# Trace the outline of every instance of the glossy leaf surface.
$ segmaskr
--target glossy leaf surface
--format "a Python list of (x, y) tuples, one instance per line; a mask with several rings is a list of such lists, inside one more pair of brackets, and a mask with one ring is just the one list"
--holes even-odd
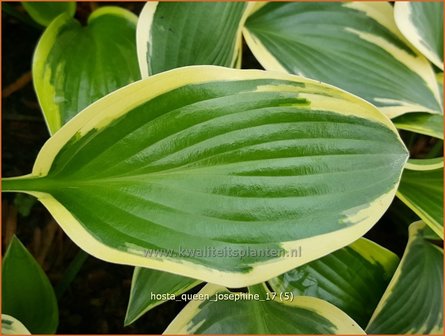
[(296, 297), (287, 302), (268, 296), (258, 296), (259, 299), (224, 299), (224, 295), (241, 294), (230, 292), (225, 288), (207, 284), (199, 293), (203, 298), (191, 302), (184, 308), (163, 334), (336, 334), (364, 334), (363, 330), (348, 316), (336, 307), (322, 300), (310, 297)]
[(76, 2), (53, 2), (25, 1), (21, 3), (25, 9), (34, 21), (43, 26), (47, 26), (58, 16), (64, 13), (73, 18), (76, 10)]
[[(392, 123), (373, 106), (343, 91), (300, 77), (254, 70), (247, 71), (205, 66), (183, 68), (153, 76), (117, 91), (92, 105), (67, 124), (48, 141), (40, 152), (30, 176), (3, 180), (3, 191), (25, 191), (34, 195), (46, 206), (72, 240), (89, 253), (109, 261), (163, 270), (202, 280), (234, 287), (261, 282), (352, 243), (372, 227), (388, 207), (395, 193), (407, 152)], [(295, 248), (305, 251), (301, 257), (292, 257)]]
[(428, 225), (443, 239), (443, 184), (443, 157), (438, 159), (422, 160), (410, 160), (407, 165), (403, 173), (401, 182), (396, 195), (409, 207)]
[(192, 65), (217, 65), (229, 67), (234, 67), (241, 56), (241, 30), (245, 21), (249, 4), (244, 2), (147, 2), (138, 20), (137, 37), (139, 63), (142, 77), (173, 69), (178, 67)]
[(58, 324), (58, 308), (56, 298), (52, 287), (46, 275), (33, 257), (14, 235), (3, 259), (2, 270), (2, 313), (12, 316), (17, 319), (27, 327), (32, 334), (50, 334), (55, 332)]
[(423, 112), (442, 113), (439, 94), (431, 65), (423, 56), (413, 51), (398, 30), (393, 17), (393, 9), (389, 3), (338, 2), (271, 2), (261, 6), (248, 18), (244, 32), (247, 43), (257, 59), (266, 69), (298, 74), (337, 86), (361, 97), (374, 104), (391, 118), (408, 112)]
[(399, 260), (396, 255), (382, 247), (366, 239), (362, 238), (352, 244), (314, 261), (290, 271), (268, 281), (275, 292), (280, 293), (291, 292), (296, 296), (309, 296), (316, 297), (331, 303), (346, 313), (363, 328), (367, 325), (372, 314), (396, 269)]
[(59, 17), (50, 24), (40, 39), (35, 52), (33, 62), (33, 80), (38, 99), (51, 134), (55, 132), (64, 124), (87, 106), (108, 93), (140, 78), (138, 69), (135, 37), (136, 31), (136, 16), (127, 10), (116, 7), (101, 7), (90, 15), (87, 26), (83, 27), (79, 22), (68, 15), (63, 15)]
[[(167, 300), (162, 298), (162, 295), (169, 294), (179, 295), (198, 285), (201, 281), (169, 273), (140, 267), (136, 267), (133, 274), (132, 282), (129, 301), (125, 319), (125, 325), (128, 325), (132, 323), (149, 310), (161, 304)], [(161, 296), (161, 300), (157, 298)]]
[(443, 14), (444, 10), (443, 1), (434, 2), (430, 1), (420, 2), (397, 1), (394, 6), (395, 10), (395, 19), (398, 27), (407, 39), (411, 43), (426, 57), (435, 65), (442, 70), (444, 69), (444, 19)]
[(425, 223), (417, 222), (410, 225), (410, 237), (403, 257), (369, 324), (365, 331), (370, 334), (443, 334), (443, 302), (444, 298), (443, 285), (443, 249), (424, 239)]

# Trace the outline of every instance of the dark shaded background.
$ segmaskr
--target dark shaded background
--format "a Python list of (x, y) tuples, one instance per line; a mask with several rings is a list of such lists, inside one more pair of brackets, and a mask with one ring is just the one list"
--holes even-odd
[[(5, 3), (15, 10), (17, 15), (2, 13), (2, 177), (16, 176), (29, 173), (39, 150), (49, 136), (45, 123), (32, 86), (31, 65), (33, 51), (43, 30), (29, 19), (19, 3)], [(133, 267), (106, 263), (89, 255), (72, 283), (59, 299), (60, 317), (58, 333), (65, 334), (103, 333), (126, 334), (138, 333), (157, 334), (163, 331), (185, 304), (181, 302), (168, 302), (153, 309), (129, 327), (123, 327), (123, 323), (130, 290)], [(44, 207), (29, 196), (8, 193), (2, 196), (2, 251), (4, 252), (12, 235), (16, 234), (42, 266), (56, 289), (60, 289), (60, 285), (69, 264), (77, 256), (81, 256), (79, 249), (63, 232)], [(407, 224), (417, 217), (399, 201), (395, 201), (389, 211), (366, 236), (400, 255), (403, 253), (407, 238)], [(420, 157), (435, 145), (435, 139), (404, 133), (403, 137), (410, 143), (410, 148), (414, 157)], [(89, 14), (95, 7), (108, 4), (83, 2), (78, 4), (76, 16), (81, 22), (85, 22)], [(243, 68), (261, 68), (246, 47), (243, 57)], [(122, 6), (138, 14), (144, 3), (111, 3)], [(191, 291), (197, 293), (199, 287)]]

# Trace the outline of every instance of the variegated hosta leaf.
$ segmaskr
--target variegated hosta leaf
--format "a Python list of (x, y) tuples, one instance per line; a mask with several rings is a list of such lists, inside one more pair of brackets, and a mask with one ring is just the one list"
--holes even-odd
[(292, 292), (296, 296), (311, 296), (325, 300), (336, 306), (347, 314), (362, 327), (366, 326), (381, 296), (384, 292), (400, 260), (396, 255), (375, 243), (364, 238), (361, 238), (352, 244), (321, 258), (299, 267), (270, 280), (269, 283), (274, 291), (278, 293)]
[(138, 20), (137, 33), (138, 56), (141, 73), (143, 77), (179, 67), (190, 65), (217, 65), (233, 67), (241, 60), (241, 31), (248, 13), (249, 4), (245, 2), (147, 2)]
[(409, 160), (403, 173), (401, 182), (396, 195), (409, 207), (428, 225), (443, 239), (443, 183), (443, 158), (423, 160)]
[(421, 222), (415, 222), (409, 228), (410, 236), (404, 255), (391, 281), (375, 311), (365, 331), (369, 334), (443, 334), (443, 304), (444, 300), (443, 283), (443, 249), (426, 240), (424, 236), (425, 224)]
[(436, 74), (436, 80), (438, 84), (440, 96), (441, 103), (443, 106), (444, 96), (444, 89), (443, 91), (444, 83), (444, 76), (443, 72)]
[(441, 114), (434, 114), (418, 112), (419, 113), (411, 113), (400, 116), (393, 119), (395, 126), (399, 129), (405, 130), (422, 134), (438, 138), (444, 140), (444, 116)]
[(90, 15), (87, 27), (83, 27), (78, 21), (65, 14), (59, 17), (50, 24), (42, 36), (35, 51), (33, 63), (33, 79), (36, 93), (49, 129), (52, 134), (85, 107), (110, 92), (140, 78), (138, 69), (135, 38), (136, 30), (136, 16), (127, 10), (116, 7), (101, 7)]
[(55, 18), (61, 14), (66, 13), (68, 16), (73, 17), (75, 13), (76, 9), (76, 2), (51, 2), (25, 1), (21, 3), (25, 9), (34, 21), (43, 26), (48, 26)]
[(36, 196), (49, 210), (72, 240), (89, 253), (105, 260), (166, 271), (231, 287), (243, 286), (263, 281), (350, 244), (368, 231), (386, 210), (394, 196), (408, 154), (392, 123), (376, 108), (360, 99), (336, 88), (297, 76), (253, 70), (244, 71), (211, 66), (181, 68), (153, 76), (114, 92), (87, 108), (52, 137), (43, 147), (29, 176), (3, 180), (3, 191), (24, 191)]
[(419, 2), (397, 1), (394, 6), (395, 16), (395, 20), (399, 29), (406, 38), (411, 43), (426, 57), (434, 64), (444, 71), (444, 19), (443, 15), (444, 9), (442, 1), (432, 2)]
[(30, 333), (27, 329), (20, 321), (13, 317), (2, 313), (1, 318), (1, 334), (4, 335), (30, 335)]
[(390, 118), (409, 112), (420, 112), (443, 113), (439, 101), (439, 94), (431, 65), (424, 57), (414, 52), (408, 45), (396, 27), (393, 16), (393, 9), (389, 3), (333, 2), (272, 2), (259, 7), (247, 20), (244, 35), (251, 50), (262, 65), (267, 69), (298, 74), (332, 84), (357, 95), (376, 105)]
[(201, 281), (173, 274), (140, 267), (136, 267), (133, 274), (132, 282), (128, 306), (125, 318), (125, 325), (129, 325), (135, 321), (141, 316), (151, 309), (159, 305), (168, 300), (166, 294), (179, 295), (185, 292), (201, 283)]
[(348, 316), (342, 311), (325, 301), (310, 297), (290, 297), (286, 299), (275, 297), (264, 288), (262, 293), (258, 291), (251, 291), (251, 297), (246, 296), (236, 299), (232, 296), (247, 294), (230, 292), (225, 288), (213, 285), (206, 285), (198, 294), (198, 298), (187, 305), (172, 322), (164, 332), (164, 334), (309, 334), (364, 334), (363, 330)]
[[(442, 139), (444, 139), (444, 114), (435, 114), (420, 112), (405, 114), (401, 116), (397, 117), (392, 120), (397, 128), (400, 129), (418, 133)], [(436, 80), (439, 88), (440, 98), (441, 103), (443, 103), (443, 73), (438, 73), (440, 74), (436, 74)]]
[[(4, 257), (2, 265), (2, 313), (10, 315), (19, 320), (34, 334), (51, 334), (55, 332), (58, 324), (58, 310), (57, 301), (52, 287), (46, 275), (34, 258), (14, 235)], [(20, 324), (16, 326), (20, 329)]]
[[(215, 3), (195, 2), (147, 2), (142, 11), (138, 21), (137, 30), (137, 42), (139, 65), (142, 77), (146, 77), (157, 73), (187, 65), (218, 65), (240, 68), (242, 55), (242, 40), (241, 31), (248, 13), (249, 3), (237, 2), (220, 2)], [(163, 302), (150, 299), (149, 291), (179, 294), (199, 283), (195, 280), (167, 273), (141, 268), (134, 271), (131, 293), (125, 321), (126, 325), (132, 323), (145, 312)]]

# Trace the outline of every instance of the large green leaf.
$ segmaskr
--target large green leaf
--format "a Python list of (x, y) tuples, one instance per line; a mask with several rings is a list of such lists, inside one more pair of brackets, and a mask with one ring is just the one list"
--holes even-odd
[(428, 225), (441, 237), (443, 238), (443, 176), (443, 157), (438, 159), (420, 160), (410, 160), (407, 165), (403, 173), (401, 182), (396, 195), (409, 207)]
[(128, 325), (132, 323), (149, 310), (168, 300), (167, 294), (172, 295), (179, 295), (185, 292), (201, 283), (201, 281), (165, 272), (144, 268), (136, 267), (133, 275), (131, 288), (128, 306), (125, 318), (125, 325)]
[(422, 134), (442, 139), (444, 139), (444, 115), (425, 113), (419, 112), (417, 113), (411, 113), (400, 116), (393, 119), (395, 126), (399, 129), (405, 130)]
[(66, 13), (68, 16), (73, 17), (75, 13), (76, 9), (76, 2), (42, 2), (34, 1), (30, 2), (25, 0), (22, 4), (25, 9), (34, 21), (38, 23), (43, 26), (48, 26), (55, 18), (61, 14)]
[[(350, 244), (368, 231), (386, 210), (394, 195), (408, 154), (392, 123), (375, 107), (336, 88), (297, 76), (253, 70), (244, 71), (212, 66), (181, 68), (153, 76), (116, 91), (87, 108), (67, 124), (46, 143), (39, 154), (31, 175), (3, 180), (3, 191), (24, 191), (36, 196), (49, 210), (72, 240), (89, 253), (109, 261), (162, 270), (231, 287), (242, 286), (263, 281)], [(295, 256), (296, 249), (304, 251), (301, 256)]]
[(355, 321), (364, 328), (367, 324), (372, 314), (387, 286), (398, 264), (399, 260), (396, 255), (382, 247), (366, 239), (362, 238), (352, 244), (334, 252), (322, 258), (299, 267), (270, 280), (269, 283), (275, 292), (280, 293), (291, 292), (296, 296), (311, 296), (325, 300), (333, 304), (350, 316)]
[(230, 292), (225, 288), (213, 285), (207, 285), (200, 291), (194, 301), (190, 302), (167, 328), (163, 334), (337, 334), (364, 334), (363, 330), (346, 314), (334, 306), (325, 301), (316, 298), (308, 297), (283, 298), (276, 297), (265, 288), (257, 289), (261, 284), (249, 289), (250, 293), (242, 293)]
[(11, 316), (2, 313), (1, 318), (1, 334), (4, 335), (29, 335), (30, 333), (24, 325), (18, 320)]
[(3, 259), (2, 270), (2, 313), (10, 315), (19, 320), (34, 334), (51, 334), (55, 332), (58, 324), (58, 310), (56, 298), (52, 287), (46, 275), (32, 256), (17, 238), (14, 235)]
[(143, 77), (179, 67), (190, 65), (218, 65), (230, 67), (234, 67), (241, 56), (241, 31), (247, 16), (249, 6), (247, 2), (147, 2), (139, 17), (137, 31), (138, 56), (141, 73)]
[(52, 134), (85, 107), (110, 92), (140, 78), (138, 69), (135, 37), (136, 31), (136, 16), (127, 10), (116, 7), (101, 7), (90, 15), (87, 27), (83, 27), (78, 21), (65, 14), (60, 16), (50, 24), (40, 39), (35, 52), (33, 63), (33, 79), (38, 99), (44, 114), (49, 129)]
[(244, 35), (251, 50), (262, 65), (267, 69), (298, 74), (332, 84), (357, 95), (376, 105), (388, 116), (393, 117), (409, 112), (424, 112), (443, 113), (439, 101), (439, 94), (431, 65), (424, 57), (414, 52), (408, 45), (396, 27), (393, 16), (393, 9), (389, 3), (331, 2), (278, 2), (264, 4), (247, 19)]
[(444, 9), (442, 1), (432, 2), (417, 2), (397, 1), (394, 6), (395, 14), (395, 20), (399, 29), (410, 42), (426, 57), (434, 64), (444, 71), (444, 19), (443, 15)]
[(410, 236), (403, 258), (371, 319), (366, 331), (370, 334), (443, 334), (443, 304), (444, 300), (443, 283), (443, 249), (427, 241), (424, 237), (425, 225), (421, 222), (415, 222), (409, 228)]

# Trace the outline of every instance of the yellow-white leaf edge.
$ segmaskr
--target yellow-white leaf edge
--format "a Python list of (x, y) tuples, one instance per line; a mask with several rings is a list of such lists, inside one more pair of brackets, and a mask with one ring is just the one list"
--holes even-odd
[[(324, 317), (335, 326), (337, 334), (365, 334), (358, 324), (345, 313), (338, 308), (326, 301), (317, 298), (306, 296), (298, 296), (289, 301), (281, 301), (275, 298), (274, 301), (292, 307), (296, 307), (310, 311)], [(194, 317), (200, 312), (200, 305), (204, 302), (195, 300), (188, 303), (184, 309), (180, 312), (163, 333), (164, 335), (192, 334), (198, 329), (200, 325), (194, 325), (192, 321)], [(212, 284), (207, 284), (198, 294), (198, 296), (205, 297), (210, 297), (215, 294), (222, 291), (227, 292), (227, 288)], [(267, 316), (261, 317), (267, 319)]]
[(12, 316), (6, 314), (2, 314), (1, 317), (2, 323), (1, 334), (4, 335), (31, 335), (31, 334), (28, 330), (23, 324), (23, 323), (18, 320)]
[[(57, 96), (54, 85), (51, 84), (52, 73), (48, 64), (48, 58), (50, 60), (51, 52), (58, 39), (59, 34), (65, 29), (67, 25), (73, 24), (76, 20), (69, 15), (65, 13), (56, 17), (46, 29), (39, 41), (34, 53), (33, 58), (32, 75), (35, 92), (45, 92), (45, 94), (37, 94), (37, 98), (41, 107), (44, 106), (45, 110), (42, 109), (44, 119), (50, 135), (54, 133), (63, 126), (60, 109), (56, 101), (62, 99), (66, 98)], [(130, 23), (137, 24), (137, 16), (131, 12), (123, 8), (112, 6), (103, 6), (92, 12), (88, 19), (89, 26), (102, 16), (112, 15), (126, 19)], [(57, 71), (63, 73), (63, 64), (58, 64)]]
[(409, 159), (405, 165), (405, 169), (420, 171), (434, 170), (439, 169), (444, 167), (444, 160), (445, 159), (442, 157), (431, 159)]
[[(362, 99), (335, 87), (299, 76), (260, 70), (239, 70), (216, 66), (190, 66), (164, 72), (128, 85), (100, 99), (79, 113), (50, 138), (44, 145), (38, 155), (31, 174), (26, 176), (30, 178), (47, 175), (56, 156), (64, 145), (74, 136), (81, 137), (94, 129), (102, 129), (114, 120), (143, 103), (161, 94), (189, 84), (200, 84), (213, 81), (229, 81), (263, 79), (279, 79), (303, 83), (309, 87), (304, 93), (304, 88), (275, 85), (267, 86), (268, 90), (295, 90), (301, 98), (305, 98), (311, 101), (311, 108), (322, 109), (345, 115), (350, 115), (365, 118), (382, 124), (395, 133), (402, 145), (403, 143), (393, 123), (375, 107)], [(378, 220), (377, 214), (383, 214), (388, 208), (395, 195), (399, 182), (386, 193), (371, 202), (367, 208), (351, 209), (343, 213), (345, 219), (355, 224), (336, 231), (300, 240), (284, 242), (280, 245), (286, 252), (299, 247), (305, 252), (300, 258), (282, 257), (255, 264), (250, 272), (236, 273), (216, 270), (189, 262), (166, 258), (162, 260), (148, 258), (133, 251), (126, 252), (112, 248), (95, 239), (73, 215), (51, 195), (43, 192), (23, 191), (36, 197), (49, 211), (65, 232), (77, 245), (88, 253), (100, 259), (113, 263), (136, 266), (171, 272), (184, 276), (230, 287), (237, 288), (261, 282), (328, 254), (353, 242), (365, 234)], [(332, 97), (311, 93), (314, 85)], [(266, 89), (260, 86), (258, 90)]]
[[(137, 50), (139, 66), (142, 78), (147, 78), (149, 75), (149, 67), (146, 56), (149, 51), (147, 46), (151, 44), (151, 29), (155, 13), (159, 2), (157, 1), (149, 1), (144, 6), (141, 12), (138, 20), (136, 36), (137, 44)], [(231, 66), (237, 68), (241, 68), (242, 52), (242, 32), (245, 22), (255, 3), (253, 2), (248, 2), (242, 17), (239, 23), (234, 50), (231, 63)]]
[[(366, 329), (370, 326), (388, 302), (388, 298), (391, 296), (394, 286), (399, 282), (401, 274), (402, 266), (403, 266), (408, 252), (412, 244), (416, 238), (418, 238), (419, 233), (426, 228), (426, 224), (422, 221), (418, 221), (413, 223), (409, 227), (409, 237), (407, 245), (403, 256), (386, 290), (381, 298), (368, 323), (368, 327), (364, 329)], [(443, 329), (438, 329), (436, 330), (432, 330), (429, 334), (443, 335)], [(420, 330), (413, 330), (406, 333), (407, 335), (412, 334), (420, 334), (424, 333)], [(436, 246), (434, 246), (438, 249), (443, 253), (443, 250)]]
[[(397, 190), (396, 196), (429, 225), (432, 230), (442, 239), (444, 238), (443, 226), (441, 226), (441, 223), (433, 218), (430, 214), (425, 211), (420, 207), (416, 206), (412, 201), (403, 194)], [(444, 168), (444, 160), (443, 156), (438, 158), (428, 159), (411, 159), (407, 161), (405, 165), (405, 169), (417, 171), (423, 171), (434, 170)]]
[(404, 36), (409, 40), (412, 45), (435, 65), (443, 71), (444, 69), (444, 64), (437, 53), (426, 45), (423, 40), (420, 33), (417, 28), (410, 19), (412, 15), (412, 7), (409, 1), (396, 1), (394, 5), (394, 13), (395, 21), (399, 29)]
[[(434, 96), (437, 102), (441, 101), (433, 69), (427, 59), (419, 53), (415, 56), (410, 55), (403, 50), (389, 43), (380, 37), (358, 31), (344, 27), (348, 30), (355, 34), (359, 37), (382, 48), (402, 63), (420, 76), (427, 84)], [(359, 2), (345, 2), (343, 6), (351, 8), (362, 12), (366, 15), (378, 22), (407, 44), (410, 45), (409, 41), (401, 34), (394, 20), (393, 7), (387, 2)], [(265, 69), (287, 73), (288, 72), (275, 56), (271, 54), (267, 48), (256, 38), (245, 27), (242, 32), (247, 44), (257, 57), (256, 58)], [(377, 96), (376, 101), (392, 103), (397, 103), (397, 106), (380, 107), (381, 111), (390, 118), (394, 118), (403, 114), (411, 112), (421, 112), (438, 113), (438, 112), (417, 104), (409, 102), (397, 101), (389, 101), (385, 98), (378, 98)], [(268, 2), (258, 2), (252, 9), (249, 15), (251, 15), (266, 5)], [(298, 75), (303, 76), (300, 72)]]

